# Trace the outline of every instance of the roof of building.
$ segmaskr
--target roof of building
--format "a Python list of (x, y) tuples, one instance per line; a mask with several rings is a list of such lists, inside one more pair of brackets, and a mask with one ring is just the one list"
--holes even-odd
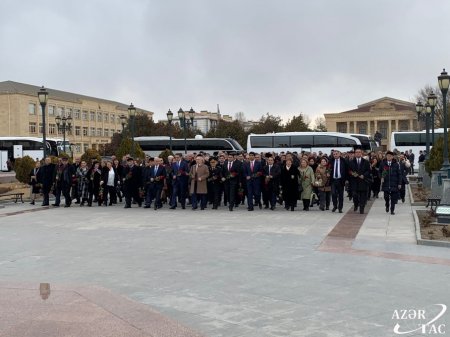
[(385, 96), (385, 97), (380, 98), (366, 103), (361, 104), (355, 109), (339, 112), (342, 113), (348, 113), (367, 112), (371, 112), (373, 107), (379, 103), (385, 102), (389, 102), (391, 107), (395, 109), (394, 110), (398, 111), (405, 110), (410, 110), (415, 112), (415, 104), (410, 102), (397, 99)]
[[(123, 103), (115, 101), (78, 94), (57, 90), (56, 89), (46, 88), (49, 94), (49, 98), (56, 99), (81, 104), (83, 100), (88, 100), (107, 104), (111, 104), (122, 110), (127, 110), (129, 106)], [(37, 97), (37, 93), (41, 87), (33, 85), (16, 82), (8, 80), (6, 81), (0, 82), (0, 94), (10, 93), (11, 94), (22, 94), (29, 95)], [(153, 114), (153, 112), (149, 111), (136, 107), (137, 111), (140, 111), (148, 113)]]

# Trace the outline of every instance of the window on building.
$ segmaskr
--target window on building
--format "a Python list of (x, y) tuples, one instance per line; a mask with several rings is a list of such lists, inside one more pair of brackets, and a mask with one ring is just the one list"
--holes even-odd
[(95, 136), (95, 129), (96, 128), (92, 127), (90, 129), (90, 136)]
[(55, 107), (51, 105), (49, 105), (48, 108), (48, 115), (51, 116), (55, 115)]
[(84, 150), (83, 152), (86, 152), (89, 148), (89, 144), (85, 143), (83, 144)]
[(97, 114), (97, 121), (100, 122), (102, 121), (102, 114), (103, 113), (99, 112)]
[(42, 134), (43, 132), (43, 124), (41, 123), (39, 123), (39, 134)]
[(102, 129), (101, 128), (97, 128), (96, 135), (98, 137), (102, 136)]
[(83, 127), (83, 136), (88, 136), (88, 127)]
[(382, 135), (383, 140), (384, 139), (387, 139), (388, 133), (388, 122), (386, 121), (380, 121), (382, 122), (378, 122), (377, 126), (378, 126), (379, 131)]
[(81, 127), (79, 126), (75, 126), (75, 134), (76, 136), (80, 136), (81, 134)]
[(80, 153), (81, 152), (81, 148), (82, 144), (80, 143), (76, 143), (75, 146), (75, 151), (76, 153)]
[(116, 131), (113, 129), (110, 130), (110, 135), (113, 136)]
[(90, 119), (91, 121), (95, 121), (95, 112), (91, 111), (90, 114)]
[(65, 111), (63, 107), (58, 107), (57, 110), (56, 114), (58, 115), (56, 116), (65, 117)]
[(74, 119), (75, 119), (79, 120), (80, 118), (80, 110), (78, 109), (74, 109)]
[(66, 117), (71, 117), (73, 118), (72, 112), (73, 114), (73, 109), (71, 108), (67, 108), (66, 111)]
[(111, 123), (115, 123), (115, 116), (116, 115), (112, 114), (111, 113), (110, 118)]
[(347, 123), (338, 122), (337, 124), (336, 122), (336, 128), (337, 132), (343, 133), (347, 133)]
[(36, 104), (34, 103), (29, 103), (28, 110), (30, 115), (36, 115)]
[(409, 129), (409, 120), (400, 120), (399, 123), (399, 131), (408, 131)]
[(84, 110), (83, 109), (82, 116), (82, 120), (87, 121), (88, 119), (88, 111)]
[(107, 112), (106, 111), (103, 115), (103, 119), (107, 124), (109, 121), (109, 116)]
[(108, 129), (104, 129), (104, 135), (105, 137), (109, 137), (109, 130)]
[(49, 134), (55, 135), (56, 133), (56, 124), (49, 124)]
[(121, 123), (121, 119), (120, 116), (116, 116), (116, 123)]
[(29, 122), (29, 132), (33, 134), (36, 133), (36, 122)]

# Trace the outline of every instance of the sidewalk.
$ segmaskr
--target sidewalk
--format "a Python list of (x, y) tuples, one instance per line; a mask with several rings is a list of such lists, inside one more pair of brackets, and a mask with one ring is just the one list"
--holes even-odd
[[(10, 284), (20, 282), (36, 285), (43, 282), (69, 289), (89, 287), (101, 287), (140, 303), (206, 336), (215, 337), (362, 337), (380, 337), (393, 336), (393, 312), (397, 309), (424, 308), (431, 311), (435, 303), (450, 304), (450, 295), (444, 288), (450, 273), (450, 252), (447, 248), (418, 246), (414, 242), (410, 200), (398, 205), (395, 216), (385, 213), (382, 199), (376, 199), (367, 215), (356, 214), (346, 198), (343, 214), (319, 211), (316, 206), (309, 212), (287, 212), (283, 209), (248, 212), (241, 207), (231, 213), (225, 209), (200, 211), (163, 209), (158, 211), (135, 208), (124, 210), (122, 206), (82, 208), (78, 207), (45, 209), (24, 204), (6, 205), (0, 218), (0, 280)], [(447, 314), (440, 319), (440, 323), (450, 324)], [(20, 211), (37, 209), (25, 214)], [(34, 315), (31, 322), (39, 319)]]

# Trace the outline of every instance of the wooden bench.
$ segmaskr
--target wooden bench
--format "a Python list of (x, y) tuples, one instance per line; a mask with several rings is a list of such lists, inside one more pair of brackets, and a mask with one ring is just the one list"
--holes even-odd
[(7, 197), (7, 199), (14, 200), (15, 204), (20, 199), (21, 202), (24, 203), (23, 198), (24, 193), (5, 193), (7, 194), (2, 194), (1, 193), (0, 198)]
[(433, 210), (433, 205), (435, 208), (439, 205), (440, 205), (441, 198), (437, 197), (430, 197), (426, 200), (428, 200), (426, 207), (427, 209), (430, 205), (431, 210)]

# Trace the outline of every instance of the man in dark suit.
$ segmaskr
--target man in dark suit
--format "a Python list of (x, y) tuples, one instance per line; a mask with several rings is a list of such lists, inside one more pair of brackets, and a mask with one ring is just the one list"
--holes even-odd
[(123, 186), (125, 198), (125, 204), (124, 208), (131, 208), (131, 202), (133, 198), (140, 208), (142, 205), (142, 201), (139, 195), (139, 189), (142, 185), (142, 175), (141, 168), (134, 164), (134, 159), (130, 157), (127, 160), (127, 165), (124, 170), (124, 177)]
[(368, 193), (370, 187), (371, 175), (370, 163), (362, 157), (362, 149), (355, 149), (355, 157), (349, 164), (350, 175), (349, 177), (353, 195), (354, 211), (360, 210), (360, 214), (364, 214), (364, 209), (367, 201)]
[(177, 197), (183, 209), (185, 209), (186, 197), (186, 193), (188, 185), (189, 168), (188, 163), (183, 158), (181, 152), (174, 155), (174, 159), (171, 166), (172, 170), (172, 194), (170, 202), (170, 209), (175, 209), (177, 206)]
[(237, 201), (236, 197), (237, 193), (238, 186), (239, 186), (242, 173), (242, 163), (238, 160), (236, 160), (234, 154), (230, 153), (227, 160), (226, 160), (222, 169), (222, 180), (224, 183), (224, 188), (226, 199), (229, 203), (229, 210), (232, 211), (234, 206)]
[(345, 182), (347, 178), (347, 164), (345, 160), (341, 157), (341, 153), (338, 149), (333, 152), (333, 159), (330, 164), (333, 171), (332, 172), (330, 179), (333, 206), (332, 213), (339, 209), (339, 213), (342, 213), (344, 196)]
[(41, 168), (42, 172), (42, 181), (43, 201), (42, 206), (49, 206), (49, 194), (52, 188), (54, 182), (55, 172), (55, 164), (53, 164), (50, 157), (46, 157), (45, 160), (45, 165)]
[(278, 192), (278, 190), (280, 183), (280, 179), (281, 169), (279, 165), (274, 164), (274, 159), (271, 155), (267, 159), (267, 164), (264, 168), (263, 172), (264, 176), (264, 185), (265, 193), (267, 193), (267, 198), (270, 203), (270, 209), (273, 210), (275, 209)]
[(384, 191), (384, 195), (386, 212), (389, 212), (389, 208), (393, 216), (395, 213), (395, 206), (398, 200), (399, 194), (401, 187), (402, 177), (401, 168), (398, 162), (393, 158), (394, 156), (393, 152), (389, 151), (386, 154), (386, 158), (381, 164), (380, 168), (382, 179), (382, 190)]
[(263, 175), (263, 168), (260, 161), (255, 160), (255, 153), (250, 151), (249, 156), (249, 161), (243, 164), (243, 174), (246, 181), (247, 189), (247, 197), (248, 211), (254, 211), (254, 202), (259, 205), (260, 208), (262, 208), (261, 199), (261, 178)]
[(161, 158), (156, 157), (154, 160), (156, 164), (150, 168), (150, 202), (144, 207), (149, 208), (154, 198), (155, 200), (154, 209), (156, 210), (162, 207), (161, 199), (161, 195), (164, 185), (164, 180), (166, 176), (166, 171)]

